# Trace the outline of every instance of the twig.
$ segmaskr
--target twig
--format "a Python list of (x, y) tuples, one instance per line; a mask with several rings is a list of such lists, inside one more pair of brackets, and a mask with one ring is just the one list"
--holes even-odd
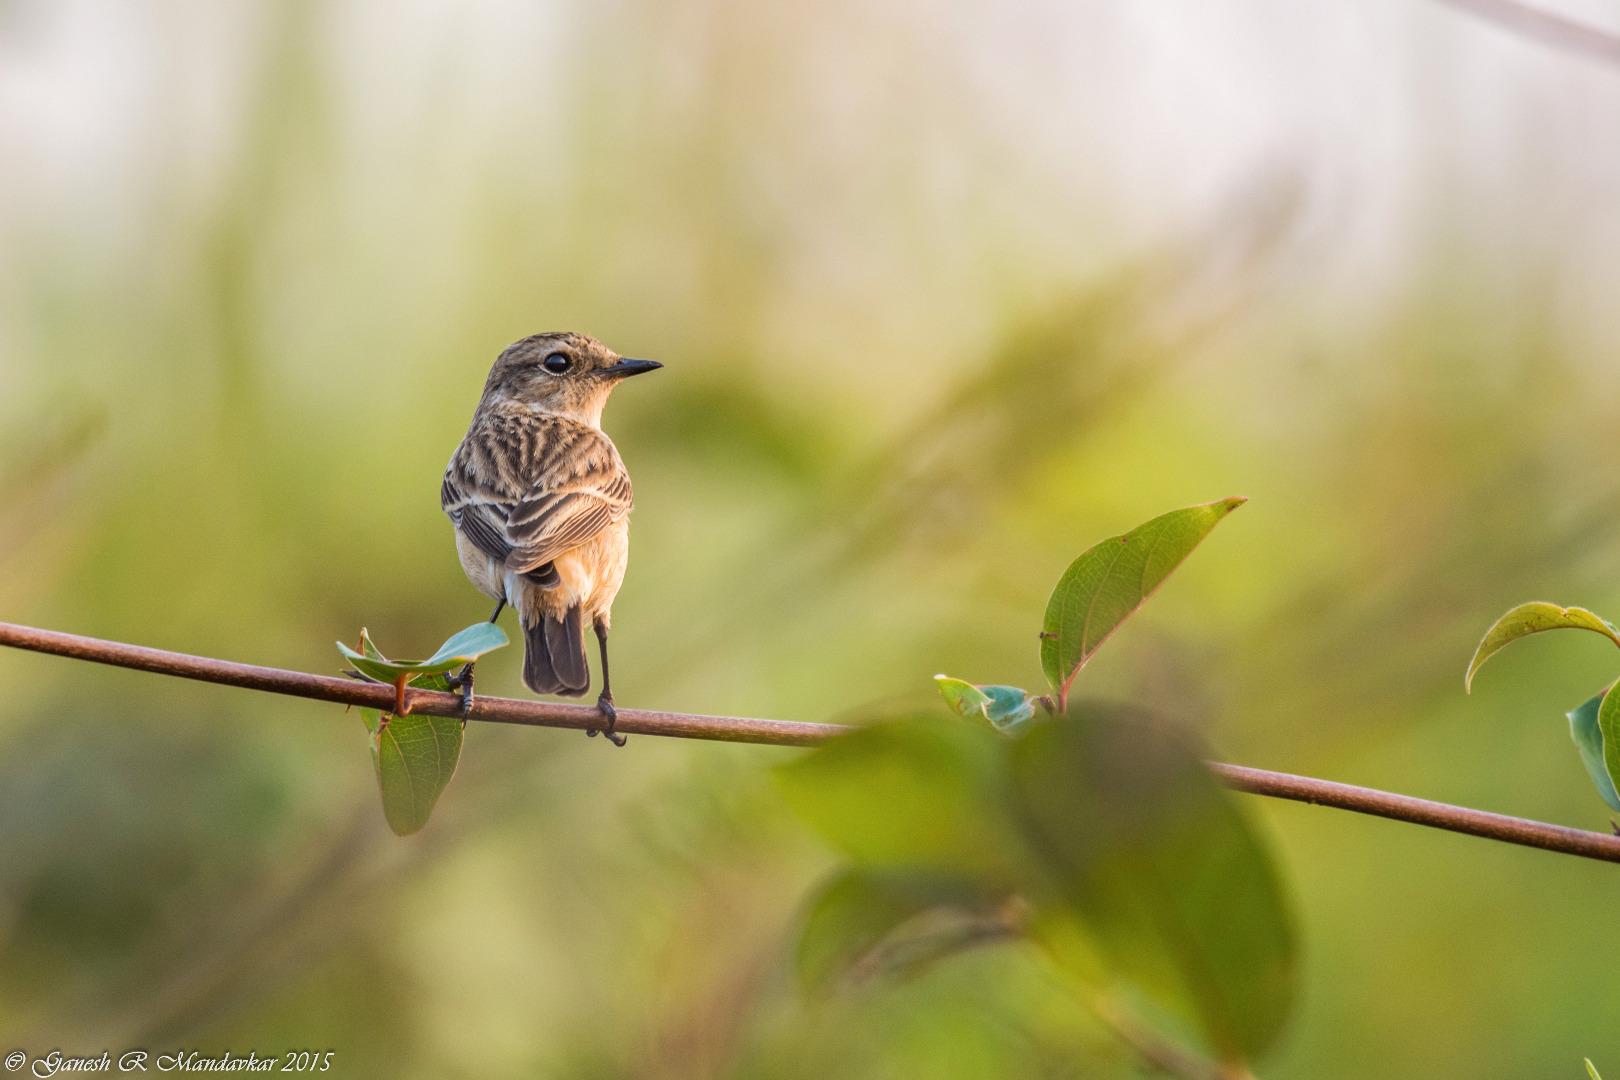
[[(1303, 802), (1602, 861), (1620, 862), (1620, 836), (1565, 827), (1373, 789), (1239, 765), (1211, 762), (1211, 769), (1226, 786), (1248, 793)], [(0, 622), (0, 645), (170, 676), (387, 711), (395, 703), (393, 686), (215, 659)], [(692, 714), (619, 707), (617, 730), (623, 733), (769, 745), (810, 746), (849, 730), (845, 725)], [(600, 712), (589, 706), (479, 696), (473, 703), (468, 720), (585, 730), (600, 725)], [(460, 697), (446, 692), (408, 691), (411, 712), (439, 716), (460, 716)]]
[(1620, 36), (1574, 19), (1512, 0), (1438, 0), (1440, 2), (1494, 24), (1501, 28), (1549, 47), (1620, 67)]
[(1620, 836), (1560, 826), (1364, 787), (1238, 765), (1212, 762), (1209, 768), (1229, 787), (1243, 792), (1325, 806), (1531, 847), (1605, 861), (1620, 862)]
[[(395, 689), (390, 685), (233, 662), (0, 622), (0, 645), (176, 677), (387, 711), (393, 710)], [(696, 715), (619, 707), (616, 728), (619, 732), (737, 742), (808, 746), (842, 730), (836, 725)], [(467, 717), (471, 720), (585, 730), (601, 726), (602, 714), (589, 706), (477, 696)], [(460, 716), (460, 695), (414, 689), (406, 691), (409, 712), (429, 715)]]

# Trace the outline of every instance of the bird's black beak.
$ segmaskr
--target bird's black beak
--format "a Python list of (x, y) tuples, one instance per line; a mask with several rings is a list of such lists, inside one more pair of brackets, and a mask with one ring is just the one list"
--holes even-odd
[(657, 370), (664, 365), (656, 361), (640, 359), (621, 358), (618, 362), (605, 368), (601, 369), (601, 374), (610, 378), (618, 379)]

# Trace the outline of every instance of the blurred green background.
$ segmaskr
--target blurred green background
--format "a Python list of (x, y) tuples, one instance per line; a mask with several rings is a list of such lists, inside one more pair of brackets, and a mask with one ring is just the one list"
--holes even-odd
[[(988, 4), (508, 4), (4, 0), (0, 14), (0, 618), (323, 673), (364, 623), (388, 653), (419, 656), (488, 608), (461, 576), (435, 493), (495, 353), (527, 332), (578, 328), (668, 369), (617, 394), (606, 418), (638, 485), (632, 569), (615, 611), (615, 681), (621, 704), (816, 720), (928, 692), (932, 673), (1036, 685), (1036, 633), (1048, 589), (1079, 550), (1168, 508), (1238, 493), (1252, 498), (1083, 676), (1089, 692), (1128, 697), (1200, 724), (1228, 758), (1594, 828), (1608, 828), (1561, 717), (1616, 674), (1600, 638), (1554, 636), (1514, 648), (1464, 698), (1461, 673), (1480, 632), (1512, 603), (1538, 597), (1620, 613), (1620, 336), (1612, 301), (1620, 282), (1620, 77), (1425, 3)], [(571, 733), (478, 726), (429, 829), (403, 841), (384, 827), (359, 718), (331, 707), (6, 652), (0, 724), (0, 1042), (32, 1049), (336, 1049), (339, 1076), (1131, 1077), (1139, 1070), (1028, 952), (993, 948), (830, 1003), (800, 1000), (787, 959), (798, 904), (832, 859), (783, 809), (768, 768), (791, 751), (635, 738), (624, 753)], [(1615, 868), (1312, 808), (1253, 801), (1296, 894), (1306, 952), (1304, 999), (1262, 1077), (1580, 1076), (1582, 1055), (1620, 1073)], [(481, 691), (520, 694), (515, 649), (481, 667)], [(1613, 2), (1566, 6), (1620, 25)]]

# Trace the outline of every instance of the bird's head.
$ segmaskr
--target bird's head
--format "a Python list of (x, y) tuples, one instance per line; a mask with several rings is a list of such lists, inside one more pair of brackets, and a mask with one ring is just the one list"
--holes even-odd
[(613, 388), (625, 377), (658, 369), (663, 365), (651, 360), (625, 359), (595, 339), (574, 332), (554, 332), (531, 335), (514, 343), (503, 350), (492, 367), (483, 393), (486, 401), (509, 400), (595, 426), (599, 424), (604, 405)]

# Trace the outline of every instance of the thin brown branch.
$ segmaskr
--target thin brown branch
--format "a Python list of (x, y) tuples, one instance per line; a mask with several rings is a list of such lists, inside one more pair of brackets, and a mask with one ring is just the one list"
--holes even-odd
[(1620, 35), (1559, 14), (1512, 0), (1438, 0), (1443, 3), (1522, 37), (1555, 49), (1620, 67)]
[[(228, 661), (0, 622), (0, 645), (159, 674), (391, 712), (394, 705), (394, 688), (386, 685)], [(835, 725), (696, 715), (619, 707), (616, 725), (618, 732), (724, 741), (787, 745), (810, 745), (842, 730)], [(477, 696), (467, 717), (471, 720), (585, 730), (600, 726), (603, 718), (595, 707)], [(407, 709), (416, 714), (460, 716), (460, 697), (433, 691), (407, 690)]]
[(1495, 840), (1604, 861), (1620, 862), (1620, 836), (1560, 826), (1364, 787), (1238, 765), (1212, 762), (1209, 767), (1230, 788), (1249, 793), (1336, 808)]
[[(1581, 830), (1337, 782), (1214, 761), (1210, 769), (1226, 786), (1248, 793), (1309, 803), (1597, 860), (1620, 863), (1620, 836)], [(0, 622), (0, 645), (176, 677), (388, 711), (394, 703), (392, 686), (215, 659)], [(849, 729), (835, 724), (702, 715), (619, 707), (617, 729), (624, 733), (770, 745), (811, 746)], [(467, 719), (482, 721), (584, 730), (599, 726), (602, 717), (594, 707), (481, 696), (475, 700)], [(412, 712), (440, 716), (459, 716), (460, 698), (447, 692), (409, 691), (408, 706)]]

